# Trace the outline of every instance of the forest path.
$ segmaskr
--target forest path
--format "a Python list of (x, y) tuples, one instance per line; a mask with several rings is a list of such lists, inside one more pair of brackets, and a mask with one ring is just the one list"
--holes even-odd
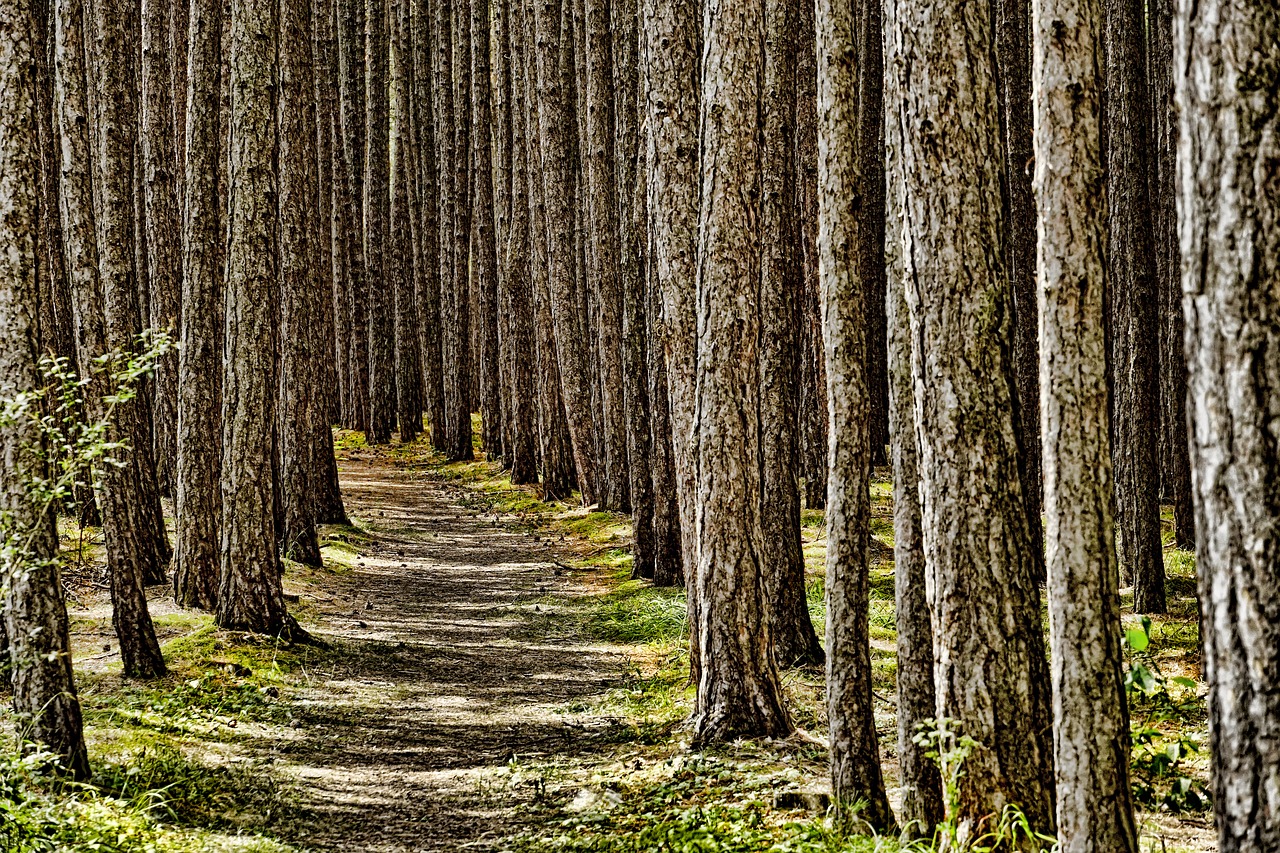
[(534, 797), (535, 789), (517, 784), (506, 768), (513, 757), (568, 757), (591, 751), (589, 731), (609, 724), (580, 712), (622, 675), (626, 659), (621, 649), (538, 639), (528, 628), (532, 612), (554, 610), (554, 597), (573, 593), (573, 581), (559, 575), (548, 551), (533, 536), (505, 528), (461, 506), (462, 490), (395, 463), (388, 455), (366, 453), (343, 461), (341, 475), (347, 510), (369, 534), (352, 571), (314, 590), (318, 614), (303, 614), (308, 629), (352, 653), (297, 694), (297, 740), (283, 748), (284, 770), (298, 781), (302, 804), (290, 834), (304, 848), (351, 851), (414, 851), (493, 850), (522, 823), (514, 807)]

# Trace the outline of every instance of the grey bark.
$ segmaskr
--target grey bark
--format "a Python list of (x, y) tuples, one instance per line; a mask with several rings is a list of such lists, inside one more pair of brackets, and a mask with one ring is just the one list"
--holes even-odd
[(539, 132), (544, 215), (547, 238), (547, 277), (559, 372), (577, 476), (583, 502), (588, 506), (599, 500), (599, 478), (591, 415), (592, 408), (588, 354), (589, 341), (583, 334), (585, 317), (576, 295), (574, 245), (572, 232), (573, 212), (570, 202), (571, 166), (569, 137), (574, 131), (569, 107), (566, 78), (561, 69), (562, 5), (558, 0), (539, 0), (534, 14)]
[(477, 365), (480, 395), (483, 446), (489, 459), (505, 457), (502, 439), (502, 410), (498, 367), (497, 246), (494, 217), (494, 185), (492, 127), (493, 119), (490, 50), (490, 0), (471, 0), (471, 70), (472, 178), (472, 262), (474, 297), (479, 313), (471, 325), (478, 344), (479, 361)]
[(321, 322), (321, 301), (329, 296), (322, 284), (317, 261), (319, 232), (317, 181), (312, 23), (315, 11), (311, 0), (280, 0), (278, 143), (280, 258), (280, 303), (281, 351), (279, 379), (280, 406), (277, 426), (282, 460), (280, 491), (283, 511), (280, 550), (286, 558), (311, 566), (321, 566), (315, 507), (319, 484), (319, 430), (328, 431), (319, 397), (323, 387), (319, 382), (320, 346), (324, 340)]
[[(78, 322), (77, 339), (84, 365), (108, 351), (131, 352), (137, 344), (139, 292), (133, 247), (134, 185), (134, 142), (137, 124), (133, 101), (127, 97), (101, 97), (96, 104), (94, 184), (85, 165), (90, 147), (82, 132), (85, 76), (68, 65), (62, 131), (64, 139), (63, 176), (64, 238), (71, 227), (77, 230), (76, 270), (73, 274)], [(162, 524), (157, 528), (159, 501), (149, 456), (150, 440), (143, 423), (142, 397), (115, 409), (111, 441), (126, 440), (130, 446), (122, 467), (102, 466), (99, 499), (102, 509), (113, 605), (113, 623), (120, 643), (124, 672), (128, 677), (151, 678), (166, 673), (147, 607), (143, 588), (148, 580), (163, 577), (169, 554)], [(77, 62), (87, 54), (94, 69), (94, 89), (100, 93), (126, 91), (131, 82), (126, 15), (109, 0), (94, 3), (94, 49), (86, 54), (70, 49), (58, 61)], [(90, 251), (85, 219), (90, 197), (96, 205), (92, 221), (97, 245)], [(106, 388), (90, 386), (89, 396), (100, 400)], [(96, 255), (96, 275), (83, 268)], [(67, 185), (72, 181), (79, 185), (73, 198)], [(71, 24), (69, 20), (64, 36), (71, 39)], [(76, 137), (71, 147), (65, 143), (68, 136)]]
[(1280, 469), (1275, 430), (1280, 390), (1280, 184), (1280, 77), (1280, 17), (1273, 3), (1178, 1), (1174, 30), (1175, 82), (1179, 120), (1178, 171), (1182, 287), (1188, 369), (1188, 425), (1196, 518), (1200, 609), (1206, 680), (1209, 686), (1209, 724), (1218, 848), (1223, 853), (1280, 849), (1280, 763), (1274, 761), (1280, 739), (1280, 695), (1274, 673), (1280, 670), (1280, 508), (1277, 504)]
[(367, 438), (373, 444), (389, 442), (396, 419), (394, 308), (394, 283), (388, 272), (387, 241), (390, 206), (389, 147), (388, 0), (366, 0), (365, 35), (365, 142), (362, 219), (368, 312), (368, 366), (370, 410)]
[(273, 515), (273, 423), (276, 413), (275, 359), (280, 292), (275, 264), (276, 179), (273, 166), (276, 141), (272, 88), (279, 32), (279, 6), (248, 0), (233, 0), (229, 36), (232, 101), (228, 215), (229, 236), (226, 278), (226, 329), (224, 366), (221, 548), (217, 623), (221, 628), (297, 638), (304, 635), (287, 611), (282, 591)]
[(348, 237), (348, 290), (345, 317), (349, 338), (349, 348), (345, 367), (348, 372), (353, 417), (349, 425), (354, 429), (367, 432), (369, 428), (370, 405), (368, 288), (378, 285), (367, 276), (365, 256), (363, 218), (366, 123), (366, 102), (364, 16), (365, 4), (357, 1), (338, 4), (338, 42), (340, 87), (340, 119), (345, 167), (341, 179), (345, 201), (347, 223), (343, 230)]
[(451, 162), (453, 203), (448, 246), (452, 267), (451, 288), (448, 294), (444, 319), (444, 360), (448, 368), (446, 389), (448, 434), (448, 457), (453, 461), (473, 459), (472, 419), (475, 371), (471, 317), (471, 288), (472, 160), (471, 135), (470, 8), (467, 0), (456, 0), (449, 11), (451, 18), (449, 60), (452, 70), (452, 93), (453, 109), (452, 134), (453, 158)]
[(1158, 492), (1158, 297), (1155, 276), (1149, 168), (1150, 148), (1149, 98), (1147, 74), (1145, 7), (1143, 0), (1106, 0), (1104, 34), (1106, 79), (1103, 105), (1108, 207), (1108, 266), (1113, 393), (1112, 428), (1117, 520), (1117, 553), (1122, 572), (1133, 584), (1135, 611), (1145, 613), (1163, 613), (1166, 609)]
[(174, 595), (180, 606), (215, 610), (218, 585), (221, 499), (220, 495), (223, 321), (223, 270), (219, 184), (225, 161), (221, 161), (220, 80), (221, 76), (222, 0), (191, 0), (188, 51), (190, 80), (185, 94), (185, 206), (183, 224), (182, 322), (180, 326), (177, 473), (175, 496), (177, 546), (175, 554)]
[(763, 566), (772, 625), (775, 658), (781, 666), (819, 665), (825, 657), (808, 611), (800, 527), (798, 388), (803, 275), (798, 244), (799, 230), (794, 208), (796, 188), (795, 130), (798, 1), (792, 0), (766, 0), (764, 67), (761, 230), (760, 331), (760, 400)]
[(871, 283), (863, 275), (861, 230), (866, 226), (858, 217), (860, 194), (866, 190), (857, 106), (861, 74), (870, 71), (857, 63), (859, 22), (852, 5), (820, 0), (814, 10), (817, 42), (818, 259), (829, 408), (829, 452), (826, 518), (827, 684), (832, 792), (838, 808), (846, 809), (861, 800), (865, 806), (858, 816), (879, 831), (895, 826), (883, 781), (873, 711), (869, 627), (870, 474), (871, 466), (868, 337), (867, 290)]
[(699, 744), (760, 736), (783, 737), (792, 733), (772, 652), (771, 626), (765, 599), (759, 400), (760, 374), (760, 237), (750, 224), (761, 221), (762, 152), (755, 119), (764, 99), (764, 2), (756, 0), (731, 7), (709, 0), (702, 5), (705, 45), (701, 82), (699, 146), (702, 160), (696, 265), (698, 344), (695, 418), (697, 426), (697, 570), (695, 583), (698, 608), (699, 667), (693, 721), (693, 742)]
[(391, 59), (394, 133), (391, 157), (391, 228), (388, 248), (389, 276), (394, 298), (395, 380), (397, 399), (397, 418), (402, 442), (413, 441), (421, 431), (423, 406), (421, 357), (419, 331), (420, 321), (417, 302), (416, 265), (411, 177), (414, 173), (411, 114), (414, 83), (412, 58), (410, 52), (410, 0), (394, 0), (392, 12)]
[[(180, 338), (181, 246), (181, 223), (177, 189), (178, 161), (176, 157), (172, 58), (170, 32), (171, 0), (141, 0), (142, 43), (140, 136), (144, 185), (147, 274), (150, 327), (168, 330), (176, 338)], [(178, 352), (174, 349), (158, 359), (152, 381), (154, 388), (153, 419), (156, 474), (161, 492), (173, 495), (175, 487), (176, 441), (178, 396)]]
[[(0, 615), (7, 647), (4, 662), (13, 687), (13, 707), (21, 736), (57, 755), (62, 771), (79, 782), (90, 775), (80, 707), (73, 678), (67, 617), (57, 563), (56, 506), (41, 507), (30, 491), (33, 480), (46, 474), (42, 454), (44, 438), (33, 420), (21, 418), (7, 424), (0, 437), (0, 506), (6, 512), (4, 538), (17, 553), (7, 559), (3, 584), (5, 594)], [(0, 244), (7, 248), (0, 256), (0, 325), (0, 398), (8, 401), (38, 388), (41, 381), (36, 368), (38, 295), (37, 271), (38, 209), (41, 200), (39, 128), (36, 114), (35, 45), (30, 4), (16, 0), (0, 8), (0, 129)]]
[(990, 3), (938, 7), (894, 0), (885, 6), (885, 66), (895, 100), (885, 110), (899, 125), (901, 160), (892, 191), (903, 201), (903, 276), (910, 315), (924, 543), (935, 638), (938, 716), (954, 720), (965, 734), (981, 744), (966, 761), (955, 819), (980, 823), (1015, 803), (1035, 828), (1047, 831), (1053, 827), (1053, 790), (1048, 677), (1029, 529), (1019, 476), (1018, 453), (1013, 417), (1011, 288), (1000, 258), (1003, 230), (999, 192), (1001, 168), (997, 99)]
[(1138, 846), (1129, 775), (1130, 732), (1123, 681), (1110, 457), (1104, 314), (1105, 296), (1106, 184), (1100, 140), (1101, 4), (1098, 0), (1035, 0), (1033, 6), (1035, 149), (1035, 192), (1039, 226), (1038, 261), (1040, 372), (1047, 552), (1046, 556), (1052, 667), (1058, 841), (1063, 852), (1136, 851)]

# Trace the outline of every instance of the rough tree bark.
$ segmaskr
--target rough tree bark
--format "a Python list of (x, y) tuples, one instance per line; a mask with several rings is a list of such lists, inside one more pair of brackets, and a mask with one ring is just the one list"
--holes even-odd
[(365, 35), (365, 145), (363, 191), (363, 220), (364, 258), (368, 303), (368, 364), (370, 411), (367, 439), (374, 444), (389, 442), (396, 418), (394, 310), (394, 283), (388, 272), (387, 254), (388, 223), (390, 203), (389, 147), (388, 0), (366, 0)]
[(576, 294), (574, 244), (572, 231), (573, 215), (570, 203), (571, 161), (569, 157), (569, 135), (575, 131), (567, 104), (566, 80), (560, 62), (562, 4), (557, 0), (538, 0), (534, 16), (538, 105), (540, 154), (538, 174), (542, 175), (544, 219), (547, 237), (548, 284), (562, 392), (579, 486), (584, 504), (591, 505), (599, 500), (597, 462), (593, 436), (588, 341), (581, 332), (585, 319)]
[(1173, 18), (1175, 0), (1153, 0), (1149, 4), (1149, 73), (1152, 129), (1151, 188), (1159, 337), (1159, 399), (1161, 423), (1158, 462), (1165, 499), (1173, 504), (1173, 543), (1179, 548), (1194, 549), (1195, 529), (1186, 415), (1187, 367), (1184, 349), (1185, 324), (1182, 310), (1176, 197), (1177, 123), (1174, 100)]
[[(181, 288), (181, 225), (177, 191), (177, 161), (175, 153), (174, 97), (170, 33), (171, 0), (142, 0), (141, 90), (140, 145), (144, 178), (145, 225), (151, 327), (169, 330), (175, 339), (180, 337), (179, 297)], [(174, 349), (158, 359), (152, 382), (154, 389), (153, 419), (156, 474), (160, 490), (173, 495), (175, 478), (179, 353)]]
[(1110, 457), (1104, 307), (1106, 294), (1105, 241), (1105, 184), (1100, 135), (1101, 0), (1033, 0), (1035, 193), (1039, 227), (1038, 258), (1040, 373), (1047, 553), (1046, 558), (1051, 644), (1058, 841), (1064, 853), (1089, 853), (1100, 850), (1134, 853), (1138, 848), (1129, 775), (1130, 732), (1123, 681)]
[(869, 629), (870, 472), (871, 468), (868, 337), (867, 290), (870, 283), (863, 276), (861, 231), (866, 225), (858, 217), (865, 203), (861, 127), (856, 113), (861, 74), (871, 70), (858, 64), (858, 17), (851, 4), (819, 0), (814, 15), (817, 42), (818, 258), (829, 407), (829, 453), (826, 522), (827, 526), (827, 704), (831, 725), (830, 752), (833, 799), (842, 810), (862, 801), (859, 817), (878, 830), (892, 829), (894, 822), (882, 775), (873, 711)]
[(349, 424), (354, 429), (367, 432), (369, 428), (370, 396), (368, 320), (368, 288), (376, 284), (366, 274), (363, 219), (366, 101), (364, 50), (364, 3), (354, 0), (338, 4), (338, 41), (340, 88), (340, 119), (345, 167), (340, 176), (346, 208), (344, 233), (348, 239), (348, 300), (344, 311), (350, 347), (345, 360), (353, 417)]
[(443, 438), (444, 398), (440, 342), (440, 243), (439, 222), (443, 207), (438, 191), (439, 181), (437, 146), (440, 142), (435, 121), (435, 89), (432, 42), (434, 29), (430, 22), (431, 9), (429, 0), (412, 0), (411, 19), (412, 52), (414, 67), (414, 130), (417, 197), (415, 222), (418, 246), (415, 261), (415, 282), (419, 319), (419, 341), (422, 370), (423, 403), (433, 447), (439, 449)]
[(1011, 287), (1013, 323), (1014, 423), (1019, 443), (1020, 474), (1029, 527), (1037, 582), (1043, 582), (1042, 479), (1038, 374), (1035, 206), (1031, 183), (1032, 139), (1029, 0), (995, 0), (995, 59), (997, 64), (999, 109), (1004, 159), (1003, 213), (1006, 224), (1002, 252)]
[(472, 326), (478, 342), (479, 361), (477, 365), (482, 418), (481, 435), (486, 456), (495, 459), (503, 458), (501, 393), (498, 372), (497, 247), (494, 217), (493, 151), (491, 129), (493, 119), (490, 62), (490, 0), (470, 0), (471, 28), (470, 50), (471, 72), (471, 123), (473, 128), (472, 211), (473, 284), (479, 314)]
[[(919, 457), (915, 422), (911, 332), (909, 311), (905, 300), (903, 210), (901, 171), (901, 124), (895, 120), (886, 125), (886, 305), (891, 455), (893, 470), (895, 621), (897, 633), (897, 741), (902, 793), (899, 821), (908, 837), (930, 838), (944, 816), (943, 786), (938, 764), (926, 755), (927, 748), (915, 742), (914, 736), (936, 716), (936, 694), (933, 665), (933, 624), (926, 585), (926, 570), (919, 490)], [(885, 102), (896, 105), (902, 101), (896, 74), (885, 77)]]
[(220, 93), (223, 0), (191, 0), (188, 50), (190, 78), (185, 94), (185, 204), (183, 227), (182, 321), (180, 325), (177, 473), (175, 496), (177, 543), (175, 557), (174, 595), (180, 606), (216, 609), (219, 569), (222, 406), (223, 292), (219, 176), (222, 171)]
[(1271, 2), (1179, 1), (1175, 20), (1176, 96), (1179, 118), (1178, 171), (1182, 288), (1186, 327), (1190, 450), (1196, 508), (1197, 562), (1206, 679), (1209, 685), (1209, 723), (1219, 850), (1223, 853), (1280, 849), (1280, 764), (1274, 760), (1280, 739), (1280, 695), (1274, 674), (1280, 670), (1280, 514), (1276, 484), (1280, 479), (1275, 427), (1280, 388), (1280, 160), (1280, 16)]
[(456, 286), (453, 253), (454, 209), (457, 203), (454, 190), (454, 128), (455, 120), (452, 52), (452, 0), (431, 0), (434, 12), (433, 41), (433, 94), (435, 142), (434, 149), (438, 154), (439, 239), (439, 300), (442, 382), (441, 420), (432, 425), (432, 443), (435, 448), (448, 453), (453, 444), (455, 398), (458, 392), (458, 364), (452, 349), (454, 345), (449, 328), (453, 312), (452, 301)]
[(451, 161), (453, 204), (448, 245), (452, 267), (452, 288), (448, 295), (448, 310), (444, 318), (444, 359), (454, 380), (447, 388), (449, 434), (447, 455), (452, 460), (471, 460), (474, 455), (472, 435), (473, 387), (476, 369), (472, 349), (471, 310), (471, 286), (472, 160), (471, 137), (470, 9), (467, 0), (456, 0), (450, 10), (452, 18), (450, 53), (454, 112), (452, 125), (454, 157)]
[[(134, 203), (133, 147), (137, 120), (130, 97), (101, 97), (96, 101), (95, 180), (90, 183), (88, 138), (84, 129), (87, 99), (83, 66), (95, 69), (94, 89), (100, 93), (127, 91), (131, 77), (125, 15), (111, 0), (98, 0), (93, 6), (96, 51), (59, 50), (59, 63), (66, 62), (60, 117), (63, 137), (63, 199), (64, 239), (78, 242), (72, 277), (77, 305), (77, 338), (83, 365), (110, 351), (127, 352), (134, 350), (139, 313), (132, 226)], [(149, 442), (143, 442), (142, 398), (115, 408), (110, 440), (130, 442), (123, 466), (102, 465), (99, 499), (102, 510), (113, 606), (113, 623), (120, 642), (124, 673), (129, 677), (148, 678), (164, 675), (165, 667), (147, 608), (143, 586), (149, 578), (162, 577), (168, 558), (168, 543), (154, 525), (159, 502), (148, 457)], [(80, 39), (80, 10), (78, 6), (67, 12), (66, 31), (58, 34), (69, 41)], [(105, 384), (91, 385), (87, 397), (104, 405)], [(97, 272), (85, 268), (96, 252)], [(75, 17), (77, 33), (71, 36), (71, 17)]]
[[(656, 312), (662, 323), (662, 333), (654, 342), (663, 348), (667, 382), (674, 479), (681, 533), (682, 559), (688, 592), (688, 622), (693, 632), (700, 623), (698, 589), (694, 576), (698, 562), (696, 523), (697, 469), (695, 432), (695, 381), (698, 342), (696, 328), (696, 270), (699, 161), (698, 136), (699, 93), (697, 85), (701, 39), (694, 5), (680, 0), (645, 0), (643, 28), (645, 43), (647, 176), (652, 275), (660, 309)], [(699, 642), (690, 636), (691, 678), (696, 680), (699, 667)]]
[(508, 151), (510, 164), (509, 211), (506, 230), (507, 243), (499, 248), (504, 258), (504, 271), (500, 281), (499, 308), (506, 317), (506, 337), (503, 342), (505, 394), (504, 413), (508, 426), (506, 441), (507, 459), (513, 483), (536, 483), (538, 479), (539, 453), (537, 425), (538, 393), (534, 380), (537, 358), (529, 355), (537, 352), (533, 311), (532, 233), (529, 189), (527, 99), (524, 63), (524, 16), (518, 0), (500, 0), (503, 24), (500, 29), (507, 38), (499, 49), (504, 53), (510, 87), (507, 97), (511, 127)]
[(1117, 549), (1120, 568), (1133, 585), (1135, 611), (1142, 613), (1163, 613), (1166, 609), (1158, 491), (1158, 294), (1156, 289), (1149, 171), (1150, 135), (1146, 48), (1145, 5), (1143, 0), (1104, 0), (1106, 88), (1103, 104), (1108, 210), (1108, 266), (1113, 393), (1112, 426), (1117, 522)]
[(279, 31), (279, 6), (254, 0), (232, 0), (229, 46), (232, 101), (228, 187), (229, 234), (226, 279), (226, 329), (224, 367), (221, 548), (217, 624), (223, 628), (296, 638), (304, 635), (285, 608), (273, 516), (273, 424), (276, 412), (275, 356), (277, 345), (277, 308), (280, 296), (275, 263), (275, 180), (274, 157), (276, 145), (272, 86)]
[(1053, 790), (1049, 688), (1031, 541), (1021, 487), (1013, 416), (1011, 287), (1000, 259), (1002, 240), (999, 132), (990, 3), (936, 6), (911, 0), (891, 0), (885, 7), (885, 69), (898, 78), (888, 87), (896, 97), (885, 109), (900, 124), (901, 169), (894, 177), (903, 212), (903, 277), (910, 314), (924, 542), (935, 635), (938, 716), (956, 721), (963, 733), (981, 744), (966, 761), (955, 819), (979, 823), (1017, 803), (1037, 830), (1053, 829)]
[(699, 600), (699, 671), (693, 721), (694, 744), (764, 736), (783, 737), (792, 733), (774, 660), (763, 573), (764, 549), (761, 523), (760, 382), (760, 236), (750, 225), (761, 220), (762, 152), (755, 118), (763, 103), (764, 39), (764, 1), (755, 0), (730, 7), (708, 0), (703, 3), (704, 61), (701, 74), (700, 147), (702, 161), (696, 267), (698, 346), (695, 420), (697, 425), (697, 544), (696, 596)]
[(321, 566), (315, 509), (319, 482), (319, 429), (325, 429), (319, 383), (320, 303), (326, 297), (317, 270), (318, 213), (316, 192), (315, 107), (313, 81), (312, 25), (315, 11), (311, 0), (280, 0), (280, 23), (278, 133), (281, 348), (279, 378), (280, 409), (277, 424), (282, 459), (280, 491), (283, 511), (280, 550), (286, 558), (311, 566)]
[[(90, 776), (81, 713), (73, 677), (67, 616), (57, 562), (56, 506), (40, 507), (29, 491), (33, 480), (44, 475), (43, 436), (33, 421), (25, 418), (6, 424), (0, 439), (0, 505), (5, 513), (5, 543), (15, 551), (4, 567), (4, 596), (0, 616), (8, 647), (4, 664), (12, 683), (15, 721), (24, 738), (57, 755), (62, 771), (79, 782)], [(36, 113), (35, 49), (30, 5), (24, 0), (13, 0), (0, 9), (0, 247), (0, 282), (0, 399), (12, 400), (41, 386), (37, 368), (37, 211), (41, 200), (39, 131)]]
[(798, 242), (799, 230), (794, 208), (796, 176), (795, 141), (795, 90), (798, 2), (794, 0), (766, 0), (761, 188), (761, 275), (758, 297), (761, 313), (760, 338), (760, 401), (763, 564), (776, 660), (783, 667), (821, 664), (825, 655), (809, 616), (800, 528), (799, 455), (799, 425), (796, 416), (799, 399), (799, 355), (803, 278)]
[(863, 291), (866, 308), (866, 377), (869, 407), (869, 442), (872, 466), (888, 464), (885, 452), (888, 442), (887, 318), (885, 313), (886, 279), (884, 252), (885, 240), (885, 202), (882, 16), (879, 0), (869, 0), (855, 4), (855, 40), (859, 64), (856, 118), (862, 187), (859, 192), (862, 202), (863, 225), (859, 229), (858, 272), (864, 283)]
[(388, 249), (389, 284), (394, 295), (395, 379), (397, 399), (397, 419), (402, 443), (413, 441), (421, 431), (423, 406), (419, 319), (415, 278), (417, 259), (413, 251), (414, 244), (411, 178), (415, 153), (412, 142), (411, 110), (414, 81), (409, 42), (411, 21), (409, 0), (394, 0), (392, 7), (391, 63), (392, 67), (392, 96), (395, 104), (393, 145), (391, 155), (391, 228)]
[(519, 27), (523, 34), (524, 102), (530, 237), (532, 298), (537, 367), (540, 474), (544, 500), (569, 498), (578, 479), (573, 459), (573, 448), (563, 399), (551, 304), (549, 277), (549, 237), (546, 224), (537, 86), (535, 21), (534, 0), (526, 5), (518, 3), (513, 9), (520, 17)]

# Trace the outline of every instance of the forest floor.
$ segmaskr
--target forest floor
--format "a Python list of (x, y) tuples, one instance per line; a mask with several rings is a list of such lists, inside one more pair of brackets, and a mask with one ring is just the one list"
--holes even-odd
[[(696, 754), (688, 749), (684, 595), (630, 579), (630, 526), (626, 517), (540, 501), (532, 489), (514, 487), (488, 462), (444, 464), (423, 442), (370, 450), (359, 434), (338, 433), (339, 466), (350, 525), (323, 528), (324, 568), (288, 564), (284, 582), (295, 615), (323, 645), (294, 645), (216, 630), (209, 616), (179, 610), (163, 588), (152, 589), (152, 609), (172, 676), (149, 685), (122, 681), (104, 592), (97, 531), (64, 530), (75, 657), (95, 772), (94, 786), (75, 796), (46, 794), (12, 813), (65, 845), (19, 849), (341, 851), (697, 851), (807, 853), (897, 848), (896, 839), (838, 839), (825, 824), (822, 670), (790, 670), (783, 679), (799, 734), (785, 742), (740, 743)], [(1133, 715), (1151, 748), (1138, 747), (1135, 774), (1150, 792), (1152, 811), (1141, 814), (1144, 850), (1213, 850), (1211, 823), (1194, 801), (1203, 784), (1203, 719), (1184, 560), (1170, 562), (1176, 613), (1151, 623), (1130, 653), (1139, 691)], [(896, 785), (891, 527), (888, 483), (876, 483), (871, 615), (877, 722), (889, 785)], [(821, 620), (822, 513), (805, 511), (804, 534), (813, 617)]]

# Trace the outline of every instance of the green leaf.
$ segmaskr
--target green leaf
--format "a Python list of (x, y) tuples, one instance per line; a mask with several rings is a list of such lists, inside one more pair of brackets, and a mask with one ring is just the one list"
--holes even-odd
[(1127, 630), (1125, 635), (1127, 643), (1133, 651), (1140, 652), (1146, 649), (1149, 644), (1149, 638), (1145, 630), (1138, 628), (1132, 628)]

